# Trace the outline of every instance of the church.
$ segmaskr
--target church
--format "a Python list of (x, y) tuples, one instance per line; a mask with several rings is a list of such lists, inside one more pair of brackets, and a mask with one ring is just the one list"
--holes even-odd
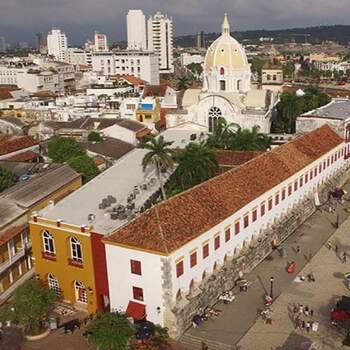
[(220, 117), (225, 118), (228, 124), (234, 124), (238, 127), (251, 129), (255, 126), (259, 127), (261, 132), (270, 133), (272, 111), (277, 99), (275, 93), (252, 86), (251, 81), (251, 69), (244, 48), (230, 34), (230, 25), (226, 13), (222, 26), (222, 35), (214, 41), (207, 51), (204, 63), (203, 78), (203, 89), (187, 89), (183, 96), (181, 105), (182, 109), (166, 116), (167, 128), (191, 127), (200, 129), (205, 132), (213, 132)]

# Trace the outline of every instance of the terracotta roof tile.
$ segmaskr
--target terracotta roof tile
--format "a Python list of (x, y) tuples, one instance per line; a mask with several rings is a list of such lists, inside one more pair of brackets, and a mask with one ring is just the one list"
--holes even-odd
[(21, 153), (20, 153), (8, 158), (7, 159), (7, 160), (21, 162), (30, 161), (35, 159), (39, 157), (41, 155), (37, 153), (32, 151), (26, 151)]
[(0, 136), (0, 155), (5, 155), (14, 152), (37, 145), (39, 143), (31, 136), (14, 136), (10, 138), (9, 138), (5, 136)]
[(250, 160), (262, 154), (264, 152), (254, 151), (241, 151), (221, 150), (217, 150), (216, 153), (217, 158), (219, 166), (230, 167), (241, 165)]
[(343, 140), (328, 126), (326, 125), (314, 131), (298, 138), (269, 152), (263, 154), (239, 166), (153, 207), (106, 238), (106, 243), (110, 242), (140, 249), (148, 250), (166, 254), (175, 250), (202, 234), (232, 215), (252, 201), (287, 179), (343, 142)]

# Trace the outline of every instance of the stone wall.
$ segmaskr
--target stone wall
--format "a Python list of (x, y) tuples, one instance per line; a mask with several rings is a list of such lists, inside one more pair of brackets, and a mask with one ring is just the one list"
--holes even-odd
[[(218, 298), (224, 291), (232, 289), (240, 271), (248, 272), (252, 270), (272, 252), (272, 241), (275, 240), (277, 244), (281, 243), (287, 238), (305, 221), (316, 211), (313, 194), (309, 194), (311, 195), (300, 202), (269, 228), (261, 231), (260, 235), (253, 240), (249, 247), (244, 248), (235, 256), (228, 259), (225, 264), (220, 267), (217, 272), (212, 274), (205, 279), (188, 295), (174, 305), (172, 301), (169, 283), (170, 279), (164, 281), (164, 305), (166, 312), (164, 316), (165, 326), (169, 328), (170, 335), (175, 338), (179, 337), (191, 324), (192, 317), (208, 306), (212, 306), (217, 302)], [(350, 176), (350, 170), (341, 170), (330, 180), (323, 184), (319, 191), (319, 196), (321, 203), (325, 203), (328, 198), (328, 192), (336, 186), (342, 186)], [(166, 264), (163, 265), (166, 271)]]

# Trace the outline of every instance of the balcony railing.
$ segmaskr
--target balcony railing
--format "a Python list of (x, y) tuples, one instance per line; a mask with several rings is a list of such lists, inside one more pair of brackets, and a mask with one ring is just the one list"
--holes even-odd
[(8, 268), (14, 264), (19, 260), (25, 256), (30, 251), (32, 244), (30, 241), (28, 242), (26, 242), (24, 246), (14, 255), (4, 262), (0, 264), (0, 274), (7, 270)]

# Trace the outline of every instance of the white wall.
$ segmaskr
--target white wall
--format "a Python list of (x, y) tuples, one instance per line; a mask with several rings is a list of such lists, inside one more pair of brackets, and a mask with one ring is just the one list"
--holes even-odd
[(102, 131), (105, 136), (115, 138), (136, 145), (137, 141), (136, 136), (136, 132), (130, 130), (122, 127), (116, 124), (114, 125), (102, 130)]
[(129, 10), (127, 17), (127, 36), (128, 50), (146, 50), (147, 46), (146, 35), (146, 23), (145, 16), (141, 10)]
[[(162, 305), (163, 303), (161, 271), (161, 256), (144, 252), (122, 248), (114, 245), (106, 244), (106, 252), (107, 270), (111, 309), (115, 309), (125, 311), (129, 301), (134, 301), (146, 305), (147, 319), (157, 324), (163, 325), (163, 310)], [(130, 260), (136, 260), (141, 261), (141, 265), (142, 275), (140, 276), (131, 273)], [(133, 299), (133, 286), (138, 287), (143, 289), (144, 298), (144, 302)], [(157, 307), (161, 307), (160, 314), (157, 310)]]

